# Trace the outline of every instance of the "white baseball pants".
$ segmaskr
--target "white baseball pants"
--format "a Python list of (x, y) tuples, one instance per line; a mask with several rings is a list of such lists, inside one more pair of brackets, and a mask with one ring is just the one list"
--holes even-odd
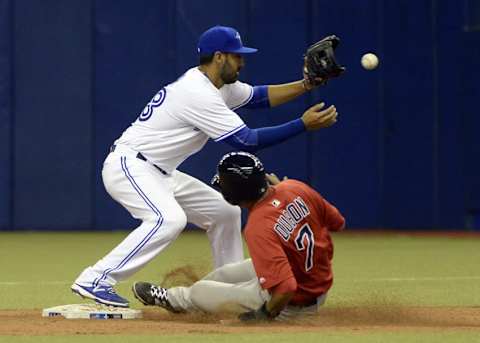
[[(269, 292), (261, 287), (255, 272), (251, 258), (240, 262), (225, 265), (216, 269), (189, 287), (175, 287), (168, 289), (168, 295), (169, 301), (174, 308), (186, 311), (195, 311), (199, 310), (204, 312), (211, 313), (228, 312), (239, 313), (260, 308), (264, 302), (269, 300), (270, 296)], [(312, 306), (305, 307), (288, 305), (279, 315), (276, 320), (287, 320), (306, 315), (312, 315), (317, 313), (320, 306), (323, 305), (326, 299), (326, 293), (317, 299), (317, 304)]]
[(170, 175), (164, 175), (150, 163), (137, 158), (137, 152), (119, 144), (107, 157), (103, 165), (102, 176), (106, 190), (113, 198), (127, 209), (133, 217), (142, 220), (141, 225), (135, 229), (114, 249), (94, 265), (86, 268), (74, 282), (83, 286), (112, 285), (133, 275), (169, 245), (180, 234), (188, 221), (206, 230), (211, 246), (215, 267), (219, 267), (225, 264), (244, 260), (241, 233), (241, 221), (240, 208), (227, 203), (220, 193), (198, 180), (180, 171), (175, 171)]

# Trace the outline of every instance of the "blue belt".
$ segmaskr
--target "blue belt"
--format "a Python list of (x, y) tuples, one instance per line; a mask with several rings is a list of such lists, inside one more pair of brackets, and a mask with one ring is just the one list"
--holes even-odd
[[(154, 164), (149, 162), (139, 151), (136, 156), (136, 158), (146, 162), (148, 162), (151, 164), (158, 170), (163, 174), (165, 175), (169, 174), (166, 171)], [(112, 145), (110, 148), (110, 152), (111, 152), (115, 151), (116, 145)]]

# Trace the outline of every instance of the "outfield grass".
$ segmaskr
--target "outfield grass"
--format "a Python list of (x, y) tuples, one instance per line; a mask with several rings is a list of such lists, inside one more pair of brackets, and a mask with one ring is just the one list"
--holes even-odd
[[(327, 307), (386, 306), (442, 306), (463, 307), (480, 306), (480, 237), (381, 235), (367, 233), (350, 235), (340, 234), (335, 235), (335, 257), (334, 261), (335, 281), (327, 302)], [(71, 283), (82, 269), (94, 263), (124, 237), (127, 233), (0, 233), (0, 309), (38, 309), (63, 304), (80, 302), (68, 289)], [(231, 342), (290, 342), (296, 340), (307, 342), (437, 342), (480, 342), (480, 330), (449, 330), (445, 333), (433, 328), (429, 330), (392, 332), (373, 330), (367, 334), (353, 331), (323, 329), (318, 333), (307, 333), (256, 335), (248, 334), (217, 334), (156, 336), (155, 341), (186, 342), (218, 342), (227, 340)], [(165, 273), (176, 267), (189, 264), (200, 272), (209, 270), (211, 266), (211, 253), (206, 236), (202, 233), (184, 233), (170, 247), (130, 280), (117, 286), (117, 290), (132, 302), (133, 307), (142, 308), (128, 290), (134, 280), (160, 281)], [(68, 336), (68, 342), (87, 342), (93, 339), (97, 342), (152, 342), (152, 338), (147, 336), (101, 336)], [(0, 342), (63, 342), (67, 340), (64, 336), (50, 337), (5, 337), (0, 337)]]
[(340, 236), (335, 237), (336, 246), (334, 267), (336, 279), (334, 289), (332, 289), (330, 301), (335, 304), (346, 303), (358, 303), (361, 299), (379, 304), (384, 300), (405, 305), (446, 306), (480, 306), (480, 237), (465, 237), (445, 236), (441, 237), (400, 235), (368, 235)]
[[(110, 250), (126, 236), (126, 232), (116, 233), (0, 233), (0, 240), (0, 295), (0, 309), (22, 309), (43, 308), (60, 304), (79, 302), (79, 298), (70, 292), (70, 286), (81, 271), (88, 266), (93, 264)], [(131, 281), (138, 280), (160, 281), (164, 274), (176, 266), (190, 264), (201, 270), (209, 270), (211, 266), (211, 254), (206, 235), (185, 233), (156, 259), (127, 282), (122, 283), (116, 287), (118, 292), (130, 299), (133, 304), (137, 304), (130, 292)], [(14, 296), (20, 293), (22, 297)]]

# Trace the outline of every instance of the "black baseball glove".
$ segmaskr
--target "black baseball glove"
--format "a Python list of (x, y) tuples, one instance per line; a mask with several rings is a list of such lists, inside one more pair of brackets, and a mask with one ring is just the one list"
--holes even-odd
[(240, 321), (245, 322), (251, 323), (261, 321), (268, 321), (272, 320), (277, 316), (272, 314), (266, 309), (266, 301), (260, 308), (256, 310), (252, 310), (247, 312), (241, 313), (238, 317)]
[(308, 48), (305, 54), (304, 74), (305, 82), (311, 87), (324, 84), (330, 79), (339, 76), (344, 72), (346, 68), (338, 64), (335, 58), (335, 50), (341, 40), (336, 35), (330, 35), (315, 43)]

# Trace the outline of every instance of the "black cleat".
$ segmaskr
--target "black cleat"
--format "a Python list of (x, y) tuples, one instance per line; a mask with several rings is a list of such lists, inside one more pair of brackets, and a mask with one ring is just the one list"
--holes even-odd
[(135, 282), (132, 288), (134, 295), (139, 301), (145, 305), (150, 306), (158, 306), (163, 308), (171, 312), (176, 313), (184, 312), (183, 311), (175, 309), (170, 303), (168, 299), (168, 289), (160, 287), (147, 282)]

